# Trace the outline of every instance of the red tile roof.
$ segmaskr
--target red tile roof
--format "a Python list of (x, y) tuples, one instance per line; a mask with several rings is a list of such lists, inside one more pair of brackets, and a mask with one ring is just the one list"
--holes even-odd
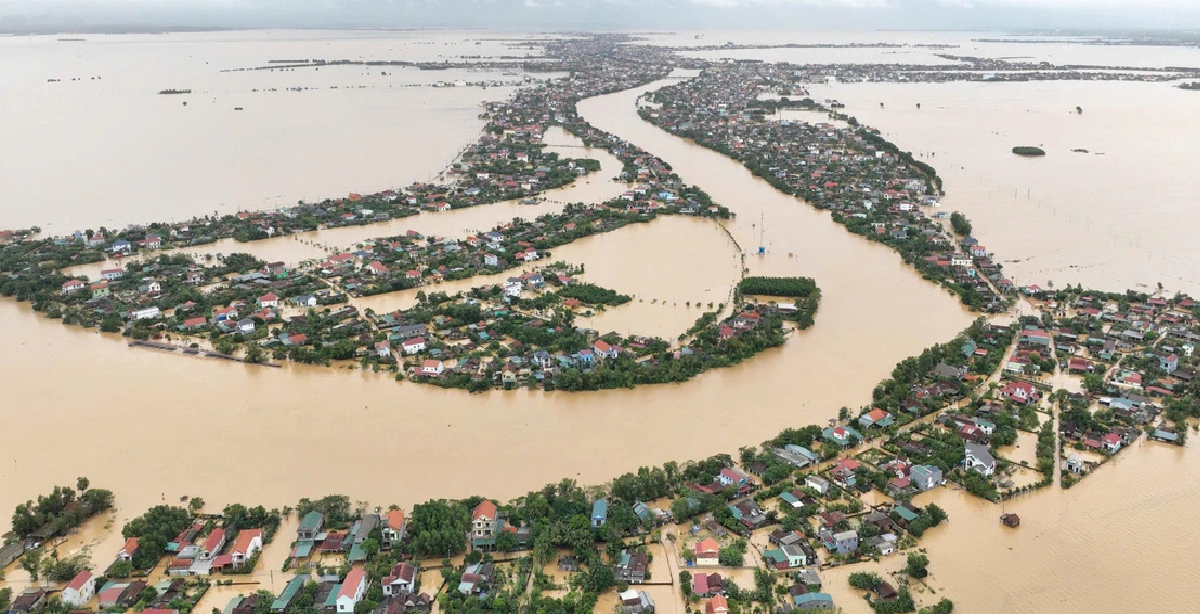
[(347, 575), (339, 591), (338, 596), (339, 600), (342, 597), (354, 598), (358, 588), (363, 582), (366, 573), (361, 569), (352, 569)]
[(489, 500), (486, 500), (476, 506), (472, 513), (472, 521), (477, 520), (482, 517), (492, 520), (496, 519), (497, 509), (496, 504)]
[(87, 583), (92, 580), (93, 576), (91, 572), (87, 570), (84, 570), (79, 573), (67, 586), (66, 588), (78, 591), (80, 589)]
[(405, 515), (403, 511), (399, 510), (393, 510), (388, 514), (387, 521), (388, 527), (395, 530), (398, 530), (403, 527), (405, 520)]
[(261, 540), (262, 531), (259, 529), (246, 529), (239, 532), (232, 552), (246, 554), (250, 548), (250, 544), (253, 538), (257, 537)]
[(216, 528), (209, 535), (204, 544), (204, 549), (210, 553), (215, 551), (222, 546), (225, 539), (225, 531), (221, 528)]

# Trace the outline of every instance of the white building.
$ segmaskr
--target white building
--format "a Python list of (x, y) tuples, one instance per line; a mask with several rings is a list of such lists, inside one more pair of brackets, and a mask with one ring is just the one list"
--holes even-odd
[(365, 594), (366, 586), (366, 577), (363, 569), (352, 569), (347, 575), (339, 590), (336, 602), (336, 609), (339, 614), (349, 614), (354, 612), (356, 603), (362, 600)]
[(79, 573), (64, 589), (62, 593), (62, 601), (67, 604), (73, 607), (81, 607), (88, 603), (93, 598), (95, 590), (95, 579), (90, 571), (84, 570)]

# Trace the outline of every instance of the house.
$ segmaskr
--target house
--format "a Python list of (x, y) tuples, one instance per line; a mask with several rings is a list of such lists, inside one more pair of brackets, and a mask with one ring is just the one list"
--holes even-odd
[(805, 478), (805, 486), (817, 490), (819, 494), (824, 495), (828, 494), (831, 485), (829, 481), (821, 476), (814, 475), (810, 475)]
[(567, 555), (558, 558), (557, 565), (559, 571), (568, 572), (574, 572), (579, 571), (579, 560), (573, 556)]
[(208, 325), (208, 320), (203, 317), (197, 317), (193, 318), (185, 319), (182, 325), (182, 329), (186, 331), (191, 331), (204, 326)]
[[(938, 365), (934, 370), (933, 375), (938, 378), (957, 381), (961, 381), (967, 375), (967, 369), (964, 367), (953, 367), (943, 362)], [(970, 348), (971, 355), (973, 355), (976, 349), (972, 341)], [(964, 353), (968, 347), (964, 346)]]
[(484, 265), (490, 267), (499, 267), (499, 261), (498, 257), (494, 254), (490, 253), (485, 253), (483, 257)]
[(25, 614), (39, 611), (45, 607), (47, 594), (44, 590), (37, 588), (29, 588), (13, 599), (9, 609), (14, 614)]
[(653, 614), (655, 606), (653, 600), (646, 592), (629, 589), (619, 594), (621, 602), (621, 610), (622, 614)]
[(796, 609), (803, 610), (832, 610), (834, 607), (834, 602), (832, 596), (826, 593), (820, 592), (814, 592), (797, 595), (793, 597)]
[(279, 298), (275, 293), (271, 292), (257, 298), (257, 303), (260, 308), (273, 308), (278, 306), (279, 302)]
[(896, 590), (892, 585), (885, 581), (879, 584), (875, 589), (879, 601), (893, 601), (899, 596)]
[(1009, 382), (999, 390), (1001, 397), (1022, 405), (1026, 404), (1032, 401), (1037, 401), (1040, 397), (1040, 391), (1030, 383), (1017, 381), (1019, 382)]
[(246, 565), (254, 555), (262, 550), (263, 545), (261, 529), (242, 529), (238, 534), (234, 546), (230, 553), (232, 557), (232, 563), (235, 568), (240, 568)]
[(423, 376), (436, 377), (441, 376), (444, 371), (444, 365), (442, 361), (436, 360), (427, 360), (423, 362), (418, 374)]
[(818, 532), (818, 536), (821, 540), (826, 549), (835, 554), (849, 554), (855, 552), (858, 548), (858, 534), (854, 531), (845, 531), (834, 533), (828, 529), (823, 529)]
[(85, 281), (77, 279), (71, 279), (61, 284), (61, 295), (68, 296), (83, 289), (88, 286)]
[(939, 467), (932, 465), (915, 465), (910, 468), (910, 476), (911, 484), (921, 491), (926, 491), (941, 485), (943, 478), (942, 473)]
[(323, 514), (317, 511), (311, 511), (304, 516), (297, 531), (297, 537), (301, 540), (311, 540), (315, 539), (317, 535), (321, 533), (325, 520)]
[(692, 593), (699, 597), (711, 597), (724, 591), (724, 584), (719, 574), (713, 573), (697, 572), (692, 575)]
[(603, 358), (612, 358), (617, 356), (618, 350), (614, 346), (601, 339), (597, 339), (593, 346), (596, 356)]
[(1173, 374), (1177, 369), (1179, 365), (1179, 357), (1175, 354), (1170, 354), (1170, 355), (1158, 357), (1160, 368), (1168, 374)]
[(507, 297), (516, 298), (520, 298), (523, 288), (523, 283), (518, 277), (509, 277), (504, 284), (504, 295)]
[(384, 595), (389, 596), (397, 595), (403, 593), (410, 593), (415, 590), (416, 574), (416, 568), (411, 564), (402, 562), (397, 564), (392, 567), (390, 574), (381, 580), (382, 590)]
[(75, 607), (81, 607), (88, 603), (93, 598), (95, 591), (95, 578), (91, 572), (87, 570), (83, 570), (72, 579), (63, 590), (61, 596), (63, 603)]
[(90, 290), (93, 298), (104, 298), (109, 296), (110, 292), (108, 282), (104, 280), (101, 280), (94, 283), (90, 284)]
[(872, 550), (883, 556), (889, 556), (895, 553), (897, 544), (896, 539), (896, 535), (892, 533), (875, 536), (868, 539), (868, 544)]
[(297, 575), (288, 581), (278, 598), (275, 599), (271, 607), (271, 611), (276, 614), (281, 614), (286, 611), (305, 584), (307, 580), (307, 576)]
[(387, 358), (391, 356), (391, 347), (389, 341), (383, 340), (375, 343), (374, 348), (375, 346), (376, 355), (381, 358)]
[(1104, 449), (1111, 453), (1116, 453), (1122, 448), (1122, 438), (1116, 433), (1107, 433), (1101, 440)]
[(986, 446), (982, 444), (973, 442), (966, 442), (965, 449), (964, 468), (968, 470), (974, 470), (985, 476), (990, 476), (995, 470), (996, 466), (996, 462)]
[(298, 307), (314, 307), (319, 303), (316, 297), (310, 294), (290, 298), (289, 300), (292, 304)]
[(203, 560), (212, 558), (220, 553), (226, 543), (226, 533), (224, 529), (219, 527), (213, 529), (207, 538), (201, 549), (200, 556)]
[(365, 595), (366, 589), (366, 574), (361, 568), (354, 568), (348, 573), (337, 594), (336, 601), (336, 610), (338, 614), (350, 614), (354, 612), (355, 606)]
[(706, 603), (705, 610), (705, 614), (728, 614), (729, 610), (727, 599), (722, 595), (718, 594), (713, 597)]
[(156, 306), (147, 308), (132, 310), (129, 313), (130, 319), (135, 320), (155, 319), (161, 315), (161, 310)]
[(874, 408), (873, 410), (861, 416), (858, 421), (860, 426), (864, 428), (869, 428), (874, 427), (885, 428), (894, 424), (894, 418), (887, 412), (878, 408)]
[(643, 584), (646, 580), (650, 561), (648, 555), (642, 553), (623, 550), (614, 568), (614, 575), (617, 581), (632, 584)]
[(735, 519), (743, 523), (747, 528), (754, 529), (764, 524), (767, 520), (765, 514), (754, 500), (750, 499), (746, 499), (735, 505), (730, 505), (729, 508)]
[(114, 268), (112, 269), (103, 269), (100, 274), (102, 279), (111, 282), (118, 280), (123, 276), (124, 272), (121, 268)]
[(236, 327), (237, 332), (245, 334), (253, 333), (256, 329), (256, 323), (252, 320), (248, 318), (243, 318), (237, 322)]
[(840, 426), (827, 428), (822, 431), (823, 439), (831, 443), (844, 447), (848, 446), (852, 442), (861, 441), (862, 437), (860, 433), (848, 426)]
[(381, 529), (383, 539), (386, 547), (390, 548), (398, 546), (404, 538), (407, 526), (404, 512), (400, 510), (392, 510), (387, 514), (385, 524)]
[(140, 548), (140, 538), (136, 537), (129, 537), (126, 541), (123, 547), (117, 552), (117, 561), (131, 561), (133, 557), (137, 554)]
[(594, 503), (591, 518), (591, 526), (594, 528), (602, 527), (607, 522), (608, 516), (608, 502), (604, 499), (597, 499)]
[(752, 479), (742, 471), (735, 467), (722, 469), (717, 475), (717, 479), (722, 486), (740, 486), (752, 483)]
[(414, 355), (425, 350), (427, 346), (426, 341), (423, 337), (411, 337), (403, 341), (402, 348), (405, 355)]
[(496, 528), (497, 514), (497, 509), (496, 504), (489, 500), (485, 500), (475, 507), (472, 513), (472, 536), (475, 538), (489, 538), (494, 537)]
[(719, 565), (719, 544), (715, 539), (707, 538), (696, 543), (693, 547), (693, 551), (697, 565)]

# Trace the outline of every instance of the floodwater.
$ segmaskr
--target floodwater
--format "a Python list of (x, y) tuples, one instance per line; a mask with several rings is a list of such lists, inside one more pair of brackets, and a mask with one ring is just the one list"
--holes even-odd
[[(1047, 62), (1066, 65), (1162, 67), (1200, 67), (1200, 47), (1129, 45), (1118, 46), (1078, 44), (1070, 37), (1041, 37), (1037, 43), (1012, 42), (1033, 37), (1007, 36), (1003, 33), (934, 31), (722, 31), (679, 31), (668, 34), (654, 34), (646, 37), (651, 44), (675, 46), (707, 46), (725, 44), (770, 46), (787, 44), (836, 45), (879, 43), (902, 46), (898, 48), (793, 48), (684, 51), (688, 56), (715, 60), (725, 58), (746, 59), (803, 64), (839, 63), (846, 64), (910, 64), (929, 65), (954, 63), (937, 55), (944, 55), (1004, 59), (1016, 62)], [(919, 47), (913, 45), (951, 45), (955, 47), (943, 49)], [(971, 39), (1004, 39), (1004, 42), (976, 42)]]
[[(824, 292), (815, 327), (739, 367), (709, 373), (685, 384), (583, 394), (514, 391), (475, 395), (406, 383), (358, 370), (293, 366), (271, 369), (127, 348), (120, 338), (61, 326), (8, 299), (0, 302), (0, 381), (5, 389), (0, 416), (0, 511), (87, 474), (94, 486), (115, 490), (118, 508), (63, 543), (63, 552), (90, 545), (97, 568), (107, 564), (120, 546), (119, 528), (152, 505), (200, 495), (215, 509), (227, 502), (283, 506), (336, 491), (380, 506), (478, 494), (509, 498), (565, 476), (593, 485), (640, 465), (707, 456), (764, 440), (784, 427), (824, 421), (842, 405), (859, 406), (899, 359), (952, 336), (971, 320), (951, 296), (922, 281), (890, 250), (851, 235), (805, 204), (775, 192), (737, 164), (639, 121), (633, 109), (637, 95), (659, 85), (582, 102), (579, 109), (590, 121), (660, 155), (681, 174), (739, 214), (724, 227), (704, 220), (662, 219), (555, 249), (555, 256), (587, 265), (584, 278), (638, 297), (596, 318), (596, 327), (654, 334), (678, 332), (701, 311), (693, 305), (727, 289), (743, 265), (752, 274), (813, 276)], [(349, 96), (308, 92), (247, 95), (246, 114), (261, 103), (273, 109), (255, 122), (187, 124), (178, 119), (144, 120), (183, 112), (174, 97), (140, 94), (168, 87), (215, 88), (210, 48), (233, 49), (219, 67), (251, 65), (276, 57), (390, 57), (399, 44), (377, 35), (297, 33), (281, 52), (259, 32), (168, 36), (156, 77), (103, 100), (43, 88), (92, 88), (89, 55), (40, 39), (0, 39), (0, 47), (25, 59), (0, 66), (6, 108), (23, 109), (31, 125), (64, 125), (58, 139), (33, 138), (24, 126), (4, 126), (1, 177), (10, 204), (38, 200), (40, 207), (6, 206), (0, 227), (38, 223), (59, 233), (80, 226), (190, 217), (216, 207), (225, 210), (397, 185), (430, 177), (477, 133), (477, 100), (500, 98), (500, 90), (398, 88)], [(1088, 210), (1093, 228), (1158, 228), (1142, 245), (1160, 251), (1188, 228), (1180, 194), (1148, 164), (1131, 175), (1109, 167), (1055, 167), (1064, 159), (1092, 166), (1151, 141), (1159, 165), (1188, 155), (1186, 106), (1162, 106), (1173, 91), (1143, 84), (998, 84), (985, 98), (1014, 116), (989, 128), (995, 112), (971, 117), (964, 86), (838, 86), (829, 90), (863, 120), (878, 125), (905, 149), (933, 151), (949, 192), (945, 205), (971, 214), (981, 240), (1005, 259), (1043, 258), (1062, 250), (1120, 250), (1111, 260), (1129, 271), (1152, 269), (1153, 262), (1124, 263), (1130, 244), (1072, 228)], [(1200, 458), (1195, 451), (1140, 442), (1069, 491), (1047, 490), (996, 507), (948, 490), (923, 496), (948, 509), (951, 522), (927, 534), (933, 585), (964, 611), (1073, 614), (1103, 603), (1118, 611), (1190, 610), (1198, 572), (1179, 557), (1200, 547), (1194, 527)], [(561, 203), (525, 206), (503, 204), (402, 220), (394, 227), (436, 234), (473, 230)], [(362, 226), (254, 244), (284, 260), (388, 232)], [(1025, 168), (1052, 167), (1030, 189), (1073, 196), (1047, 209), (1006, 200)], [(280, 555), (271, 549), (289, 543), (294, 526), (282, 529), (253, 580), (280, 587)], [(88, 37), (113, 42), (115, 62), (147, 55), (148, 37)], [(238, 73), (238, 90), (289, 83), (298, 73)], [(844, 569), (826, 576), (845, 611), (867, 613), (867, 605), (845, 589)], [(1019, 139), (1050, 145), (1044, 160), (1008, 160), (1006, 152)], [(395, 127), (411, 96), (442, 96), (412, 118), (415, 131)], [(566, 191), (599, 195), (615, 188), (607, 170)], [(1029, 114), (1018, 100), (1042, 86), (1060, 98)], [(946, 98), (945, 125), (900, 109), (923, 97), (922, 115), (937, 110), (936, 95)], [(1152, 90), (1137, 103), (1156, 110), (1135, 115), (1105, 109)], [(997, 519), (1002, 510), (1021, 514), (1021, 529), (1004, 530)], [(437, 471), (406, 471), (403, 482), (386, 479), (390, 467), (436, 467)], [(1017, 278), (1038, 284), (1046, 274), (1006, 264)], [(161, 80), (183, 59), (194, 78)], [(214, 594), (202, 606), (221, 606), (237, 587)], [(953, 158), (977, 174), (957, 174), (940, 160)], [(224, 89), (207, 114), (232, 105)], [(103, 70), (104, 87), (131, 78)], [(1068, 153), (1077, 146), (1105, 152), (1105, 157)], [(1070, 242), (1038, 234), (1062, 228)], [(1095, 182), (1120, 195), (1105, 201)], [(9, 583), (20, 586), (22, 574), (9, 568)], [(419, 60), (440, 55), (422, 46)], [(17, 85), (41, 104), (22, 100)], [(1078, 103), (1084, 116), (1065, 115)], [(1009, 136), (989, 140), (989, 129)]]
[[(151, 258), (160, 254), (185, 253), (202, 262), (207, 257), (238, 252), (251, 254), (265, 261), (283, 261), (291, 264), (309, 260), (318, 260), (360, 244), (366, 239), (400, 235), (411, 229), (418, 229), (427, 236), (464, 238), (468, 235), (487, 230), (516, 218), (533, 219), (544, 214), (561, 213), (565, 204), (574, 202), (597, 203), (616, 197), (628, 189), (628, 185), (613, 180), (621, 171), (622, 163), (604, 149), (583, 147), (582, 141), (557, 126), (553, 126), (544, 133), (547, 149), (565, 157), (596, 159), (601, 163), (601, 170), (579, 178), (570, 184), (543, 192), (534, 204), (524, 204), (522, 199), (504, 201), (487, 205), (441, 212), (424, 212), (416, 217), (397, 218), (381, 224), (343, 226), (243, 243), (228, 238), (212, 244), (163, 252), (147, 252)], [(66, 275), (88, 276), (92, 280), (98, 279), (101, 270), (115, 266), (124, 267), (129, 258), (118, 261), (109, 260), (70, 267), (63, 270)], [(135, 261), (141, 256), (132, 256)]]
[[(1018, 284), (1072, 284), (1118, 292), (1131, 288), (1156, 289), (1159, 282), (1168, 290), (1200, 294), (1200, 246), (1195, 239), (1200, 217), (1191, 180), (1200, 142), (1200, 123), (1186, 120), (1200, 115), (1200, 95), (1162, 83), (1111, 82), (1029, 82), (999, 85), (990, 83), (904, 84), (842, 84), (810, 88), (816, 98), (836, 98), (848, 106), (844, 110), (935, 167), (944, 181), (943, 210), (962, 210), (972, 221), (975, 235), (1005, 267), (1006, 274)], [(1038, 145), (1047, 152), (1042, 158), (1023, 158), (1010, 153), (1016, 145)]]
[[(356, 370), (292, 366), (269, 369), (127, 348), (120, 339), (65, 327), (31, 312), (27, 306), (6, 302), (0, 323), (1, 371), (9, 384), (0, 426), (10, 439), (0, 459), (0, 510), (86, 472), (95, 486), (114, 489), (119, 500), (117, 527), (151, 505), (189, 495), (215, 502), (242, 501), (279, 506), (336, 491), (379, 504), (411, 505), (427, 498), (485, 493), (505, 499), (566, 476), (594, 484), (643, 464), (702, 457), (768, 438), (785, 427), (823, 420), (840, 406), (867, 403), (871, 388), (901, 358), (955, 334), (971, 320), (950, 296), (924, 283), (890, 251), (851, 236), (800, 203), (779, 196), (735, 164), (678, 141), (636, 119), (632, 92), (585, 103), (588, 118), (664, 155), (689, 181), (698, 181), (741, 216), (724, 232), (709, 220), (664, 219), (589, 240), (603, 248), (586, 255), (587, 277), (646, 298), (628, 311), (659, 309), (679, 331), (700, 312), (678, 304), (725, 292), (736, 274), (730, 235), (743, 247), (755, 244), (754, 218), (768, 208), (768, 254), (746, 261), (753, 273), (815, 275), (826, 293), (815, 326), (778, 349), (731, 369), (710, 373), (685, 384), (583, 394), (519, 391), (474, 395), (407, 383)], [(360, 468), (413, 464), (442, 467), (438, 472), (417, 472), (402, 485)], [(78, 424), (80, 440), (96, 444), (46, 447), (38, 434), (61, 431), (62, 424)], [(423, 233), (438, 214), (404, 220)], [(604, 325), (623, 329), (621, 310), (613, 309)], [(488, 207), (464, 211), (482, 217), (461, 224), (477, 228)], [(696, 424), (681, 436), (679, 424)], [(568, 258), (570, 246), (554, 255)], [(861, 285), (838, 281), (858, 277)]]
[[(466, 292), (473, 288), (503, 283), (508, 277), (535, 270), (552, 262), (560, 261), (586, 267), (578, 281), (593, 283), (632, 297), (631, 302), (596, 312), (592, 317), (577, 317), (576, 324), (605, 332), (657, 336), (671, 340), (691, 326), (703, 313), (729, 301), (732, 288), (740, 277), (740, 253), (717, 223), (706, 219), (664, 216), (649, 223), (629, 225), (619, 229), (585, 238), (551, 250), (549, 257), (517, 269), (390, 293), (351, 299), (350, 303), (362, 310), (371, 309), (377, 313), (386, 313), (415, 306), (417, 292)], [(674, 249), (664, 249), (659, 245), (667, 235)]]
[[(439, 81), (518, 81), (525, 75), (479, 70), (426, 71), (386, 66), (346, 66), (309, 69), (220, 72), (231, 69), (267, 65), (270, 59), (329, 59), (438, 61), (466, 54), (525, 55), (497, 43), (475, 46), (466, 35), (426, 32), (333, 32), (275, 31), (185, 33), (165, 35), (89, 35), (86, 42), (58, 42), (54, 36), (0, 38), (0, 106), (21, 120), (0, 126), (0, 178), (4, 199), (15, 206), (4, 214), (3, 227), (39, 226), (60, 235), (81, 228), (179, 220), (206, 213), (269, 208), (296, 202), (394, 188), (431, 178), (476, 138), (484, 122), (478, 118), (481, 102), (508, 98), (511, 87), (429, 87)], [(158, 95), (160, 89), (192, 89), (188, 95)]]

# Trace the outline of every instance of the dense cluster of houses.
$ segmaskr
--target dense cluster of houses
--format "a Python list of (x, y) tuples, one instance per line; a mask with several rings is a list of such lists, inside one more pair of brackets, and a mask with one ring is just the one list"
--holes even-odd
[(700, 77), (658, 90), (653, 97), (663, 106), (644, 110), (643, 116), (662, 127), (737, 159), (785, 193), (797, 195), (814, 206), (834, 212), (834, 219), (854, 232), (891, 246), (929, 277), (950, 287), (974, 308), (1000, 312), (1006, 305), (990, 281), (1002, 282), (1000, 267), (974, 239), (968, 238), (959, 250), (952, 235), (924, 210), (937, 205), (940, 182), (932, 168), (917, 161), (869, 131), (832, 123), (773, 117), (766, 121), (766, 103), (828, 111), (809, 98), (802, 101), (783, 100), (790, 95), (805, 95), (792, 68), (784, 65), (748, 63), (707, 68)]

